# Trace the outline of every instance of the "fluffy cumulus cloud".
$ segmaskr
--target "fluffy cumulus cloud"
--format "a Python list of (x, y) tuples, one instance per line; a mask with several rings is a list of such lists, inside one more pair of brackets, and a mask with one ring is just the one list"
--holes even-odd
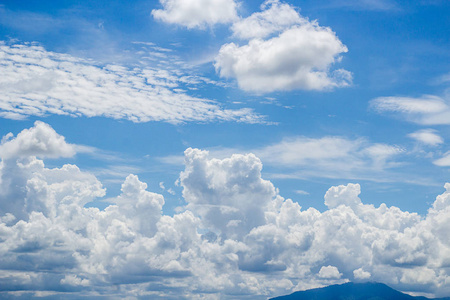
[(238, 3), (234, 0), (160, 0), (160, 3), (163, 7), (163, 9), (156, 9), (152, 11), (152, 14), (155, 19), (168, 23), (176, 24), (190, 28), (204, 28), (220, 23), (229, 23), (237, 19), (237, 11)]
[[(102, 210), (84, 205), (105, 195), (105, 190), (96, 177), (72, 165), (64, 165), (59, 168), (48, 168), (39, 157), (68, 156), (65, 151), (43, 156), (42, 149), (51, 149), (54, 142), (70, 148), (48, 125), (37, 123), (34, 128), (24, 131), (14, 139), (6, 138), (1, 146), (18, 151), (1, 158), (0, 170), (0, 294), (7, 298), (52, 295), (65, 298), (96, 297), (143, 297), (155, 299), (264, 299), (302, 289), (349, 281), (367, 280), (384, 282), (403, 291), (427, 292), (438, 296), (450, 294), (450, 242), (448, 238), (450, 219), (450, 184), (445, 184), (445, 192), (438, 196), (425, 216), (403, 211), (399, 208), (364, 204), (359, 197), (360, 187), (357, 183), (331, 187), (324, 197), (328, 209), (322, 212), (313, 208), (303, 209), (298, 203), (282, 198), (271, 182), (261, 177), (262, 163), (254, 154), (233, 155), (224, 159), (211, 159), (206, 151), (187, 149), (185, 153), (185, 169), (179, 176), (186, 204), (184, 211), (171, 216), (161, 213), (165, 200), (162, 195), (148, 191), (147, 186), (134, 175), (127, 176), (117, 197), (108, 200), (112, 204)], [(35, 137), (25, 146), (15, 146), (20, 137), (29, 133)], [(36, 134), (41, 129), (49, 134)]]
[(323, 266), (320, 270), (318, 275), (319, 277), (328, 279), (332, 278), (337, 279), (341, 277), (342, 275), (336, 267), (332, 266)]
[(277, 32), (281, 32), (291, 26), (309, 23), (306, 19), (300, 16), (299, 13), (290, 5), (274, 0), (264, 2), (261, 6), (262, 11), (260, 12), (254, 13), (248, 17), (240, 20), (234, 23), (231, 28), (234, 36), (242, 39), (265, 38)]
[(321, 26), (315, 21), (310, 21), (302, 16), (291, 6), (275, 0), (267, 0), (261, 6), (262, 11), (252, 15), (235, 23), (232, 28), (235, 37), (242, 39), (249, 39), (248, 44), (241, 46), (235, 43), (229, 43), (222, 46), (215, 60), (215, 68), (222, 78), (236, 78), (239, 87), (245, 90), (261, 93), (283, 90), (305, 89), (310, 90), (322, 90), (337, 87), (348, 86), (352, 79), (351, 73), (343, 69), (331, 70), (331, 66), (342, 58), (339, 54), (347, 52), (346, 48), (330, 28)]
[(371, 103), (372, 108), (381, 113), (400, 113), (409, 121), (424, 125), (446, 125), (450, 124), (450, 107), (447, 101), (441, 97), (429, 95), (418, 98), (404, 97), (380, 97), (372, 100)]
[(66, 143), (64, 137), (56, 133), (52, 127), (45, 123), (36, 120), (35, 126), (29, 129), (26, 129), (21, 132), (15, 138), (12, 133), (10, 133), (4, 136), (0, 145), (0, 156), (4, 159), (15, 157), (21, 157), (36, 156), (49, 158), (70, 157), (75, 154), (75, 146)]
[(118, 119), (125, 119), (135, 122), (162, 121), (171, 123), (223, 121), (260, 122), (262, 118), (249, 109), (230, 110), (222, 108), (217, 102), (190, 96), (185, 92), (184, 87), (192, 83), (192, 78), (176, 72), (155, 68), (138, 68), (128, 69), (118, 65), (98, 66), (91, 62), (68, 55), (50, 52), (39, 46), (27, 44), (11, 45), (0, 42), (0, 65), (2, 72), (0, 79), (0, 116), (5, 118), (22, 119), (28, 116), (45, 116), (50, 114), (89, 117), (100, 116)]

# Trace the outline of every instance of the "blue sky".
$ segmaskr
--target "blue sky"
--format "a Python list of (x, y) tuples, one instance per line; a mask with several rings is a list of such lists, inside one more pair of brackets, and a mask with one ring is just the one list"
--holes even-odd
[[(444, 220), (450, 218), (444, 184), (448, 181), (450, 162), (449, 134), (450, 116), (449, 2), (445, 1), (341, 0), (311, 1), (160, 0), (154, 1), (0, 1), (0, 116), (2, 172), (1, 239), (10, 261), (19, 261), (26, 256), (30, 263), (14, 268), (4, 260), (0, 263), (2, 286), (11, 285), (17, 297), (44, 294), (50, 297), (66, 292), (75, 297), (92, 293), (159, 297), (263, 298), (301, 289), (348, 281), (379, 280), (407, 292), (450, 296), (448, 268), (446, 228)], [(155, 246), (154, 252), (179, 253), (153, 258), (145, 254), (170, 228), (190, 237), (189, 246), (174, 236), (174, 246)], [(59, 227), (61, 236), (49, 235), (47, 245), (38, 242), (33, 228)], [(335, 225), (359, 227), (358, 239), (345, 236), (343, 245), (333, 241), (340, 233)], [(62, 216), (73, 208), (73, 219), (90, 226), (76, 229)], [(91, 246), (80, 249), (61, 238), (73, 235)], [(106, 241), (103, 246), (111, 261), (100, 262), (98, 239)], [(58, 242), (66, 245), (63, 256), (49, 260)], [(218, 275), (219, 285), (209, 283), (201, 268)], [(148, 203), (149, 225), (144, 226), (146, 215), (139, 214), (139, 203)], [(289, 237), (279, 249), (272, 245), (280, 234)], [(348, 264), (351, 251), (362, 251), (355, 264)], [(62, 262), (65, 254), (76, 258), (65, 266)], [(92, 227), (97, 228), (97, 234), (80, 233)], [(107, 288), (115, 284), (124, 288), (119, 292)], [(119, 251), (115, 243), (130, 244)], [(293, 255), (304, 257), (296, 261), (288, 258)], [(192, 279), (199, 285), (188, 288)], [(129, 270), (120, 276), (120, 267)], [(79, 168), (79, 174), (66, 164)], [(117, 232), (130, 232), (127, 238)]]

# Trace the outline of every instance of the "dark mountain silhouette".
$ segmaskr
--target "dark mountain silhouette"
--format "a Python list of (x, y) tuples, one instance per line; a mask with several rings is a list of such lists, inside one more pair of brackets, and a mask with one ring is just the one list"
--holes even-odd
[[(425, 300), (430, 299), (425, 297), (416, 297), (405, 294), (395, 290), (384, 284), (380, 283), (347, 283), (339, 285), (333, 285), (322, 288), (318, 288), (304, 291), (295, 292), (289, 295), (272, 298), (269, 300), (320, 300), (324, 299), (343, 300)], [(439, 300), (450, 300), (450, 298), (439, 298)]]

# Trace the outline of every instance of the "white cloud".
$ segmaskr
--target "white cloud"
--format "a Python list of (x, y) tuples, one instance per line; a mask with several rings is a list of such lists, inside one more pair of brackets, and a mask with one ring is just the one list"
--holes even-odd
[(318, 276), (322, 278), (329, 279), (339, 279), (342, 275), (336, 267), (332, 266), (322, 266), (320, 270)]
[(440, 158), (433, 161), (433, 164), (438, 165), (436, 166), (446, 167), (450, 166), (450, 152), (446, 152), (443, 157)]
[(405, 291), (425, 292), (435, 295), (450, 294), (450, 272), (447, 267), (450, 261), (450, 242), (448, 238), (450, 227), (450, 182), (445, 185), (445, 192), (438, 196), (426, 215), (422, 216), (382, 204), (378, 207), (363, 203), (359, 197), (360, 185), (350, 184), (330, 188), (324, 197), (329, 209), (321, 212), (313, 208), (303, 210), (299, 204), (281, 197), (272, 183), (261, 177), (262, 162), (253, 154), (235, 155), (222, 159), (209, 158), (208, 152), (189, 148), (185, 153), (185, 169), (179, 177), (186, 205), (184, 211), (171, 216), (162, 214), (164, 196), (147, 191), (147, 186), (134, 175), (126, 176), (120, 195), (110, 200), (112, 204), (104, 210), (84, 207), (86, 203), (103, 196), (105, 192), (101, 184), (93, 175), (80, 170), (75, 165), (65, 165), (60, 168), (46, 168), (43, 161), (33, 157), (1, 160), (0, 172), (0, 286), (9, 286), (8, 297), (19, 291), (28, 297), (52, 293), (73, 298), (104, 296), (121, 298), (127, 296), (157, 299), (202, 298), (237, 298), (265, 299), (272, 296), (287, 294), (300, 287), (310, 287), (370, 278)]
[(426, 145), (432, 146), (436, 146), (440, 144), (444, 143), (444, 141), (442, 137), (437, 134), (436, 135), (436, 130), (430, 129), (422, 129), (424, 130), (419, 130), (415, 132), (408, 134), (408, 137), (412, 138)]
[(152, 14), (155, 19), (168, 23), (176, 24), (190, 28), (198, 28), (202, 29), (208, 26), (212, 26), (219, 23), (229, 23), (237, 19), (237, 11), (238, 3), (233, 0), (159, 0), (164, 9), (158, 9), (152, 10)]
[[(329, 27), (320, 27), (316, 21), (310, 22), (299, 15), (291, 6), (275, 1), (268, 1), (263, 4), (261, 13), (256, 13), (234, 25), (233, 30), (235, 35), (241, 38), (251, 38), (247, 45), (241, 46), (231, 42), (222, 46), (215, 60), (215, 68), (222, 78), (236, 78), (240, 89), (261, 93), (283, 90), (305, 89), (310, 90), (322, 90), (337, 87), (347, 86), (351, 84), (351, 73), (342, 69), (330, 71), (331, 65), (340, 60), (340, 54), (347, 52), (346, 48)], [(277, 36), (263, 40), (262, 37), (266, 37), (278, 31), (282, 32)]]
[(370, 273), (365, 271), (361, 268), (358, 269), (353, 271), (354, 278), (358, 280), (366, 280), (370, 278), (371, 276), (371, 274)]
[(427, 95), (420, 98), (400, 97), (381, 97), (371, 100), (371, 107), (381, 113), (387, 112), (388, 113), (402, 113), (406, 119), (413, 122), (424, 125), (446, 125), (450, 124), (450, 107), (445, 99), (437, 96)]
[(339, 206), (340, 205), (345, 205), (351, 207), (357, 206), (362, 203), (358, 196), (360, 193), (360, 184), (349, 184), (346, 186), (343, 185), (331, 187), (327, 192), (324, 197), (326, 206), (331, 209)]
[[(252, 228), (264, 224), (264, 211), (276, 193), (275, 189), (271, 183), (261, 179), (262, 163), (255, 155), (234, 155), (223, 160), (215, 159), (208, 159), (208, 152), (190, 148), (185, 151), (185, 160), (186, 170), (180, 174), (180, 181), (183, 188), (183, 196), (188, 204), (187, 208), (197, 212), (208, 227), (230, 238), (239, 237), (249, 232)], [(205, 194), (209, 195), (203, 198)]]
[(50, 52), (39, 46), (31, 45), (8, 45), (0, 42), (0, 65), (3, 73), (0, 79), (0, 117), (14, 119), (22, 119), (28, 116), (45, 116), (49, 114), (92, 117), (99, 116), (117, 119), (124, 119), (136, 122), (161, 121), (172, 123), (226, 121), (233, 121), (254, 123), (262, 121), (262, 117), (257, 115), (250, 109), (231, 110), (222, 108), (217, 102), (190, 96), (177, 90), (182, 85), (191, 84), (194, 78), (165, 70), (152, 68), (141, 68), (128, 69), (118, 65), (109, 65), (100, 67), (91, 62), (67, 55)]
[(89, 280), (85, 279), (78, 278), (77, 276), (72, 274), (73, 275), (66, 275), (63, 279), (62, 278), (60, 282), (63, 286), (65, 284), (75, 286), (89, 286), (90, 284)]
[(4, 159), (33, 156), (36, 156), (44, 158), (49, 158), (70, 157), (76, 154), (76, 146), (66, 143), (64, 138), (55, 132), (48, 124), (36, 120), (34, 127), (29, 129), (25, 129), (14, 138), (11, 134), (6, 135), (2, 140), (0, 147), (0, 156)]
[(308, 195), (310, 194), (306, 191), (302, 190), (296, 190), (295, 193), (301, 195)]
[(308, 23), (308, 20), (300, 16), (298, 12), (291, 5), (274, 0), (267, 0), (261, 6), (261, 12), (254, 13), (250, 16), (234, 23), (231, 28), (233, 32), (233, 36), (243, 39), (265, 38), (275, 33), (283, 31), (294, 25), (299, 25)]

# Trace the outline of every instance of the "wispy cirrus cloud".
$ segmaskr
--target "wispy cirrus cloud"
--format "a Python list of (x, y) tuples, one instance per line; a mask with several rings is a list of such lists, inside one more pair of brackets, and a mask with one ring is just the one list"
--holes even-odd
[(191, 96), (186, 93), (182, 86), (199, 83), (199, 78), (183, 76), (178, 73), (156, 68), (128, 68), (118, 65), (99, 66), (92, 62), (69, 55), (46, 51), (43, 47), (31, 44), (20, 44), (10, 45), (3, 42), (0, 46), (0, 65), (2, 69), (0, 80), (0, 116), (12, 119), (23, 119), (28, 116), (65, 115), (75, 117), (92, 117), (99, 116), (116, 119), (122, 119), (138, 122), (158, 121), (172, 123), (229, 121), (255, 123), (264, 122), (264, 118), (248, 108), (236, 109), (224, 109), (218, 102)]
[(399, 97), (395, 96), (387, 97), (381, 97), (371, 100), (370, 105), (371, 108), (381, 113), (398, 113), (407, 120), (416, 123), (423, 125), (446, 125), (450, 124), (450, 106), (447, 100), (441, 97), (432, 95), (425, 95), (419, 98), (409, 97)]
[[(425, 95), (419, 98), (407, 97), (381, 97), (371, 100), (370, 107), (380, 113), (385, 113), (389, 114), (396, 113), (396, 116), (399, 116), (410, 122), (428, 126), (433, 125), (450, 125), (450, 105), (447, 98), (431, 95)], [(444, 140), (435, 129), (427, 128), (408, 134), (408, 137), (414, 139), (424, 145), (435, 147), (437, 146), (444, 145)], [(445, 167), (450, 166), (450, 152), (443, 153), (439, 151), (435, 153), (429, 153), (435, 156), (441, 157), (432, 161), (435, 166)]]

